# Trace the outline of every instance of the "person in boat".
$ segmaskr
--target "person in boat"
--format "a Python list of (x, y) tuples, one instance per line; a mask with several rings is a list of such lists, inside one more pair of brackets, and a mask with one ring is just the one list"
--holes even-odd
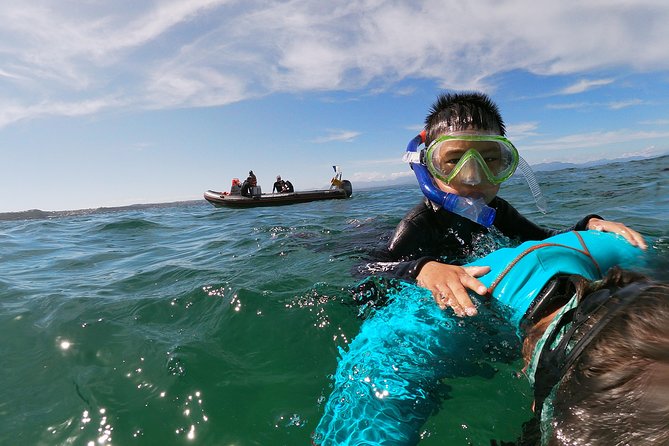
[(278, 175), (275, 182), (273, 186), (272, 193), (280, 193), (285, 192), (285, 181), (283, 181), (280, 175)]
[[(422, 424), (440, 408), (449, 379), (480, 374), (485, 360), (513, 362), (520, 354), (521, 346), (509, 347), (508, 339), (495, 340), (502, 334), (522, 337), (526, 365), (523, 371), (533, 385), (535, 419), (525, 425), (519, 445), (577, 445), (669, 444), (669, 378), (669, 286), (623, 269), (643, 267), (643, 251), (620, 236), (598, 231), (562, 233), (546, 240), (526, 242), (514, 248), (503, 248), (467, 266), (493, 268), (479, 279), (487, 286), (487, 295), (478, 297), (479, 315), (463, 319), (437, 305), (428, 290), (409, 283), (394, 290), (385, 305), (374, 306), (355, 337), (341, 355), (334, 377), (333, 389), (312, 439), (313, 445), (326, 446), (358, 444), (413, 445), (419, 442)], [(504, 359), (503, 349), (515, 352)]]
[[(526, 178), (538, 205), (543, 208), (543, 198), (529, 166), (519, 155), (517, 150), (505, 136), (505, 125), (497, 106), (487, 95), (478, 92), (440, 93), (426, 118), (424, 131), (409, 143), (404, 159), (410, 163), (425, 196), (422, 202), (409, 211), (397, 226), (388, 243), (374, 253), (375, 260), (386, 262), (385, 275), (397, 278), (415, 280), (422, 286), (430, 290), (441, 307), (450, 306), (459, 315), (473, 315), (477, 310), (468, 297), (467, 290), (485, 294), (484, 286), (477, 278), (484, 270), (467, 270), (458, 265), (460, 259), (471, 253), (478, 240), (493, 228), (507, 237), (521, 241), (542, 240), (562, 232), (591, 229), (620, 234), (632, 244), (645, 249), (645, 244), (640, 234), (621, 223), (604, 220), (600, 215), (588, 214), (570, 228), (559, 230), (538, 226), (523, 216), (508, 202), (497, 196), (501, 184), (512, 176), (519, 165)], [(416, 150), (422, 143), (426, 147), (421, 151)]]
[(286, 180), (284, 183), (283, 192), (289, 193), (293, 193), (294, 192), (294, 188), (292, 184), (289, 180)]
[(237, 178), (233, 178), (231, 187), (230, 191), (230, 195), (241, 195), (241, 183), (239, 179)]
[(257, 186), (257, 180), (255, 175), (251, 169), (247, 178), (242, 184), (241, 189), (241, 195), (247, 197), (251, 197), (252, 193), (251, 188)]

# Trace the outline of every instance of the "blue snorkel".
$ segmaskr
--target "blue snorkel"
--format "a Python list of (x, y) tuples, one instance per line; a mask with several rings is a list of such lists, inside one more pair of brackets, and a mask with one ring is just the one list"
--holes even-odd
[(406, 151), (405, 158), (409, 163), (416, 176), (418, 182), (425, 197), (449, 211), (473, 221), (485, 227), (491, 227), (495, 218), (496, 211), (487, 205), (484, 200), (480, 198), (474, 199), (444, 192), (435, 185), (432, 178), (426, 166), (421, 162), (414, 162), (419, 160), (417, 148), (425, 141), (425, 130), (411, 140), (408, 145)]

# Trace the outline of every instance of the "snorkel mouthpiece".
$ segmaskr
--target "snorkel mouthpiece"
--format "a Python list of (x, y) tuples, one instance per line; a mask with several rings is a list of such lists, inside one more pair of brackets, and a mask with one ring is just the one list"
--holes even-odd
[(425, 131), (423, 131), (411, 140), (408, 145), (406, 150), (405, 159), (409, 160), (410, 165), (415, 174), (423, 194), (431, 201), (439, 205), (449, 211), (480, 224), (485, 227), (490, 227), (494, 222), (496, 210), (488, 206), (482, 198), (473, 199), (455, 194), (447, 193), (436, 187), (431, 176), (428, 171), (427, 167), (416, 159), (417, 149), (425, 140)]
[(470, 198), (464, 197), (454, 194), (446, 193), (442, 192), (444, 199), (441, 204), (443, 208), (475, 222), (480, 224), (485, 227), (491, 227), (494, 221), (496, 213), (495, 209), (488, 206), (483, 199), (479, 198), (474, 200)]

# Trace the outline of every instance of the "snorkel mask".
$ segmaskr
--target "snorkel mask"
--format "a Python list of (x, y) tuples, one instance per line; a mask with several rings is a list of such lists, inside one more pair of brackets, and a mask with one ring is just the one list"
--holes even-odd
[(457, 176), (464, 177), (467, 171), (467, 178), (460, 179), (462, 183), (476, 184), (481, 182), (481, 172), (486, 177), (489, 183), (496, 185), (506, 181), (515, 171), (518, 165), (519, 159), (518, 151), (509, 140), (501, 136), (461, 135), (463, 136), (443, 136), (435, 140), (426, 150), (425, 159), (428, 169), (433, 175), (446, 183), (451, 183)]
[(483, 199), (479, 198), (475, 199), (445, 192), (441, 190), (435, 185), (426, 165), (423, 163), (422, 156), (423, 152), (417, 152), (418, 147), (425, 142), (426, 131), (423, 131), (411, 140), (408, 145), (403, 159), (409, 163), (414, 172), (423, 193), (429, 200), (440, 205), (445, 209), (487, 227), (491, 226), (495, 217), (496, 211), (487, 205)]
[(538, 184), (528, 164), (518, 155), (518, 151), (509, 140), (501, 136), (483, 136), (477, 135), (443, 136), (432, 142), (428, 148), (418, 152), (418, 147), (425, 142), (426, 132), (424, 130), (409, 142), (403, 160), (409, 163), (416, 176), (422, 191), (427, 198), (449, 211), (487, 227), (493, 224), (495, 216), (495, 210), (486, 204), (482, 198), (472, 198), (444, 192), (435, 185), (433, 178), (437, 178), (446, 183), (452, 183), (457, 177), (463, 184), (478, 185), (484, 176), (489, 183), (496, 185), (508, 180), (519, 166), (531, 190), (538, 208), (545, 213), (546, 205)]

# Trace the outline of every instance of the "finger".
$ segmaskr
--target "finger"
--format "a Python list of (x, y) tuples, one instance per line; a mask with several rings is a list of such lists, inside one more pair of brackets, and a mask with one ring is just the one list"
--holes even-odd
[(457, 301), (458, 306), (465, 314), (469, 316), (473, 316), (477, 314), (476, 308), (465, 289), (466, 288), (456, 288), (453, 292), (455, 300)]
[(613, 232), (618, 234), (625, 238), (628, 242), (634, 246), (637, 246), (637, 244), (630, 233), (627, 230), (623, 229), (622, 230), (614, 231)]
[(489, 272), (491, 268), (488, 266), (467, 266), (462, 268), (471, 276), (475, 277), (479, 277), (483, 276)]
[(443, 289), (440, 293), (440, 299), (438, 303), (441, 309), (451, 308), (457, 316), (462, 317), (466, 315), (465, 311), (458, 301), (454, 296), (450, 289)]
[(437, 288), (433, 288), (435, 289), (431, 289), (433, 297), (435, 301), (441, 309), (445, 309), (448, 305), (449, 295), (441, 290)]
[(631, 245), (636, 246), (642, 249), (646, 249), (647, 247), (646, 242), (643, 238), (643, 236), (634, 230), (624, 226), (623, 229), (616, 231), (616, 232), (624, 237)]
[(477, 290), (485, 289), (485, 286), (475, 278), (465, 273), (459, 275), (459, 282), (452, 282), (450, 286), (450, 290), (454, 299), (457, 303), (457, 305), (467, 315), (472, 316), (477, 313), (476, 308), (471, 299), (466, 289), (479, 289)]
[(647, 249), (647, 245), (643, 237), (639, 232), (633, 231), (633, 236), (634, 238), (637, 242), (637, 247), (638, 245), (641, 249), (645, 250)]
[(647, 249), (647, 245), (641, 234), (636, 231), (629, 228), (625, 225), (621, 223), (594, 219), (594, 218), (590, 220), (588, 227), (595, 230), (615, 233), (624, 237), (629, 243), (642, 249)]
[(433, 292), (433, 295), (434, 299), (437, 304), (442, 310), (446, 308), (448, 299), (442, 292), (437, 290)]
[[(487, 295), (487, 287), (479, 280), (475, 277), (480, 277), (490, 271), (490, 267), (485, 266), (483, 267), (467, 267), (463, 268), (467, 274), (461, 276), (460, 280), (463, 286), (469, 289), (482, 296)], [(471, 270), (475, 268), (481, 269), (473, 275)], [(480, 271), (485, 271), (482, 275)]]
[(620, 231), (619, 230), (619, 234), (623, 236), (628, 242), (634, 246), (637, 246), (645, 250), (647, 247), (642, 235), (636, 231), (626, 227)]

